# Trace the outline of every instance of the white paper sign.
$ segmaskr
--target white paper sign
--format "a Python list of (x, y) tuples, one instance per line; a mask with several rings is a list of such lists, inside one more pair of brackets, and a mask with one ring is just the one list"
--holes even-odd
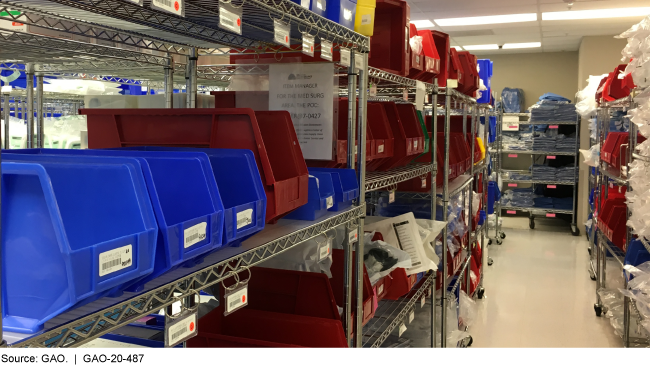
[(167, 343), (171, 346), (178, 344), (181, 340), (189, 338), (193, 334), (197, 333), (197, 313), (192, 313), (187, 318), (180, 320), (172, 325), (167, 329), (167, 337), (168, 335)]
[(364, 70), (364, 60), (361, 54), (357, 54), (356, 56), (355, 54), (355, 62), (354, 60), (355, 65), (355, 69), (358, 71), (360, 70)]
[(303, 53), (309, 56), (313, 57), (314, 55), (315, 37), (311, 35), (307, 34), (303, 34), (303, 40), (302, 53)]
[(340, 63), (342, 66), (349, 67), (351, 63), (350, 61), (351, 55), (350, 49), (345, 48), (341, 47), (340, 52)]
[(333, 111), (333, 97), (334, 65), (322, 63), (294, 63), (290, 64), (271, 64), (269, 72), (269, 110), (285, 110), (289, 112), (305, 159), (322, 160), (330, 160), (334, 157), (332, 149), (334, 136)]
[(416, 105), (416, 109), (422, 111), (424, 110), (424, 104), (425, 100), (426, 88), (424, 83), (420, 81), (416, 81), (416, 95), (415, 99)]
[(274, 20), (274, 41), (279, 44), (289, 47), (290, 45), (290, 25), (284, 23), (278, 20)]
[(426, 296), (425, 298), (424, 294), (421, 298), (420, 302), (421, 308), (423, 308), (425, 304), (426, 300)]
[(333, 46), (332, 42), (325, 40), (321, 40), (321, 58), (326, 59), (324, 60), (332, 61), (333, 59)]
[(399, 327), (398, 334), (401, 338), (401, 336), (407, 329), (406, 325), (403, 322)]
[(99, 276), (101, 277), (109, 274), (132, 266), (133, 265), (132, 256), (132, 245), (127, 245), (122, 247), (107, 251), (99, 254)]
[(152, 0), (152, 7), (161, 10), (180, 16), (184, 16), (184, 4), (183, 0)]

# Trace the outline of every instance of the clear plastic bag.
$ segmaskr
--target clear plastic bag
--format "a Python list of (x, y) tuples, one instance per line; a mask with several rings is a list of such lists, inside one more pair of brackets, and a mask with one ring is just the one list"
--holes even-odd
[(331, 269), (332, 262), (331, 249), (325, 257), (321, 258), (320, 249), (325, 245), (332, 247), (331, 240), (323, 236), (319, 236), (300, 245), (292, 248), (259, 264), (260, 267), (280, 269), (290, 270), (315, 273), (323, 273), (332, 278)]
[(409, 39), (409, 43), (412, 53), (413, 51), (415, 55), (421, 55), (423, 50), (423, 37), (421, 36), (414, 36)]
[[(370, 281), (373, 285), (382, 278), (387, 275), (396, 268), (411, 268), (411, 256), (406, 252), (396, 248), (385, 242), (379, 240), (377, 241), (364, 241), (364, 260)], [(396, 260), (395, 264), (388, 268), (382, 269), (382, 263), (376, 261), (372, 256), (367, 254), (373, 249), (382, 251), (387, 253)]]
[(465, 292), (461, 290), (459, 298), (459, 322), (461, 329), (466, 326), (471, 327), (476, 319), (478, 310), (476, 302), (468, 296)]

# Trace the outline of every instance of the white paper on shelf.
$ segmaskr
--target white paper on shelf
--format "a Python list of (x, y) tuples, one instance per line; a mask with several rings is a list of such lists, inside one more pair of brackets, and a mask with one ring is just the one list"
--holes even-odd
[(363, 231), (376, 231), (381, 233), (385, 242), (396, 248), (407, 252), (411, 255), (412, 267), (405, 270), (408, 275), (414, 274), (430, 270), (438, 270), (435, 263), (426, 252), (420, 235), (419, 235), (417, 222), (412, 212), (406, 214), (391, 218), (385, 218), (383, 221), (371, 222), (375, 220), (367, 220)]

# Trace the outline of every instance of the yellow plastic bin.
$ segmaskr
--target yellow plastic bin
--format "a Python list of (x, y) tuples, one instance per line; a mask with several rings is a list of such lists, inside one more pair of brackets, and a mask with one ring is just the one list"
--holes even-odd
[(481, 160), (483, 160), (484, 159), (486, 155), (486, 151), (485, 146), (482, 139), (479, 137), (477, 137), (478, 146), (481, 152)]
[(372, 36), (373, 34), (375, 16), (376, 0), (358, 0), (357, 4), (355, 22), (354, 28), (355, 32), (359, 33), (366, 36)]

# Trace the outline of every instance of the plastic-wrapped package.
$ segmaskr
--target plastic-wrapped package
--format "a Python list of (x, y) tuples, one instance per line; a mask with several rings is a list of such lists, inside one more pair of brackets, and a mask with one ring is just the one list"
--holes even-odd
[(423, 46), (422, 41), (423, 43), (423, 37), (421, 36), (411, 36), (409, 40), (409, 44), (411, 48), (411, 51), (416, 55), (421, 55), (423, 51)]
[[(375, 241), (365, 240), (370, 235), (366, 234), (364, 237), (364, 259), (370, 280), (373, 285), (382, 278), (387, 275), (396, 268), (411, 268), (411, 256), (406, 252), (396, 248), (389, 244), (381, 240)], [(389, 260), (379, 260), (380, 256)]]
[(600, 152), (600, 144), (593, 145), (590, 149), (586, 150), (581, 149), (579, 150), (582, 155), (584, 159), (584, 163), (592, 167), (596, 167), (598, 164)]
[(463, 291), (461, 289), (459, 299), (459, 323), (461, 327), (465, 326), (470, 327), (474, 322), (477, 316), (478, 311), (476, 302), (471, 298)]
[(608, 76), (606, 73), (602, 75), (590, 75), (587, 80), (588, 84), (583, 90), (579, 91), (576, 95), (577, 102), (576, 107), (577, 112), (583, 117), (588, 117), (592, 115), (596, 110), (598, 106), (595, 96), (599, 85), (602, 79)]
[(505, 113), (522, 113), (525, 105), (524, 94), (522, 89), (510, 88), (504, 88), (501, 95), (502, 99), (503, 107)]

